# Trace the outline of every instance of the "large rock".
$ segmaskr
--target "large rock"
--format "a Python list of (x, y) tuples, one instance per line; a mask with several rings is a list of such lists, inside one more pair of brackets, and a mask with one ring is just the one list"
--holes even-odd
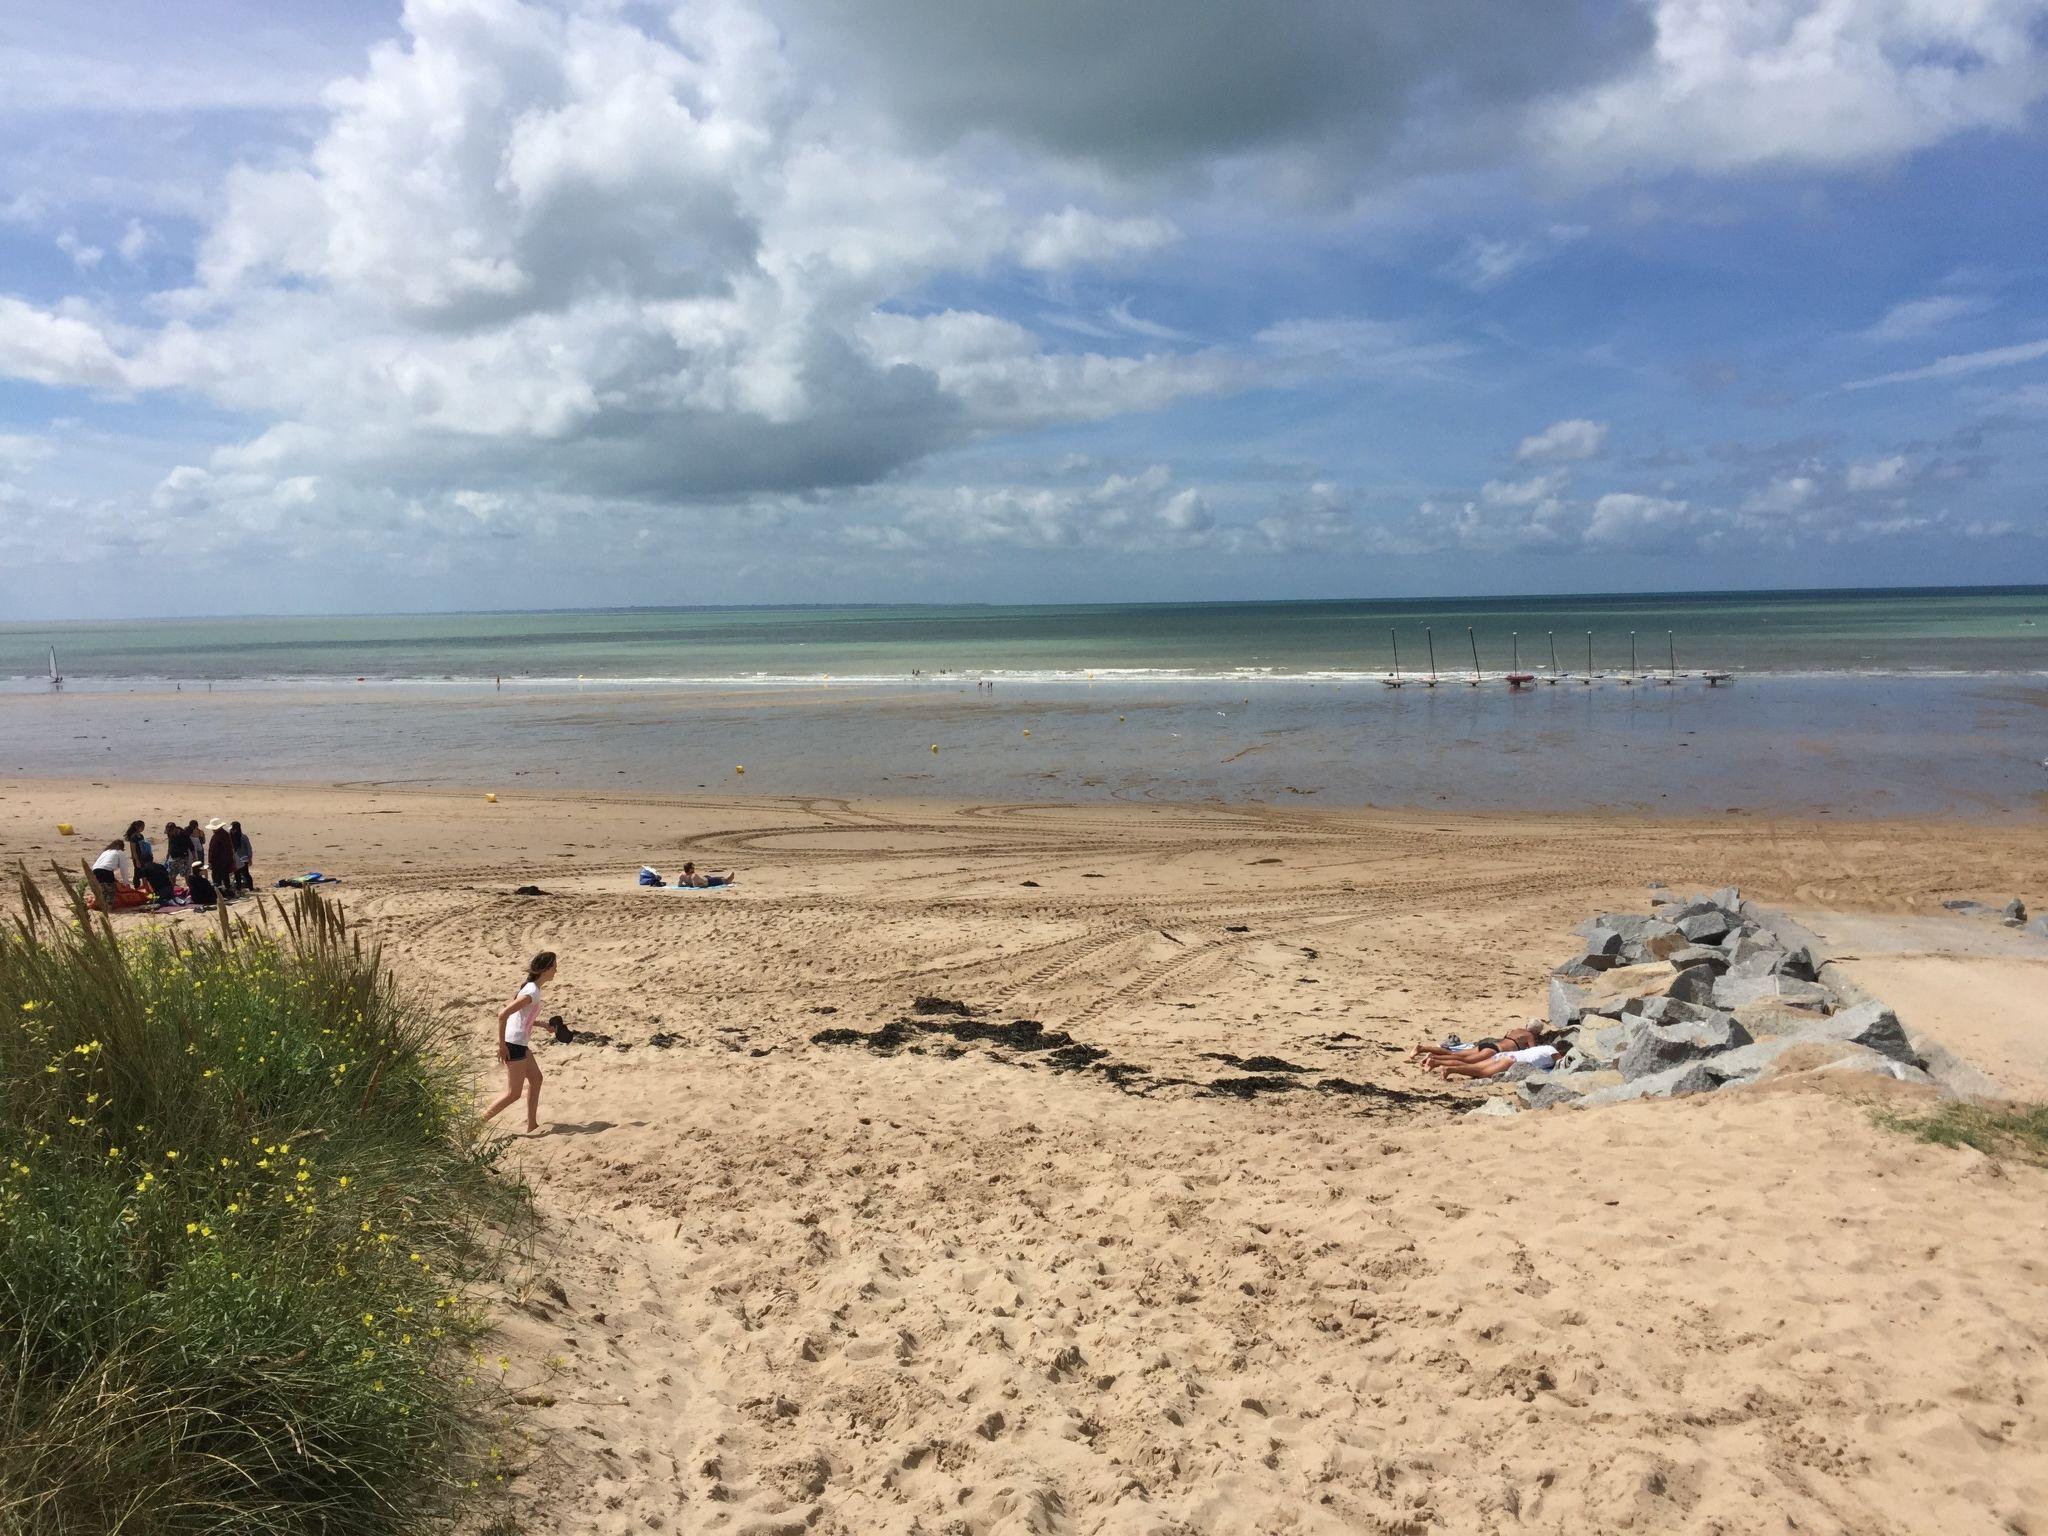
[(1666, 961), (1610, 969), (1603, 974), (1586, 982), (1587, 1012), (1617, 1013), (1630, 999), (1663, 994), (1677, 975), (1675, 968)]
[(1743, 909), (1743, 900), (1737, 887), (1729, 886), (1713, 892), (1709, 899), (1717, 907), (1726, 912), (1740, 915)]
[(1624, 954), (1638, 963), (1654, 960), (1667, 960), (1679, 950), (1689, 947), (1693, 942), (1677, 926), (1668, 924), (1653, 924), (1645, 929), (1641, 939), (1624, 944)]
[(1595, 1108), (1647, 1098), (1685, 1096), (1718, 1088), (1723, 1080), (1710, 1070), (1711, 1062), (1691, 1062), (1631, 1081), (1626, 1081), (1593, 1091), (1574, 1101), (1579, 1108)]
[(1741, 1005), (1732, 1010), (1734, 1017), (1753, 1036), (1759, 1039), (1793, 1034), (1826, 1018), (1825, 1012), (1812, 1005), (1800, 1006), (1772, 997)]
[(1857, 1071), (1930, 1086), (1937, 1080), (1918, 1066), (1846, 1039), (1781, 1036), (1719, 1055), (1702, 1064), (1727, 1083), (1745, 1083), (1793, 1070)]
[(1597, 969), (1608, 969), (1620, 963), (1625, 940), (1621, 932), (1609, 927), (1600, 926), (1592, 929), (1585, 938), (1585, 947), (1579, 959), (1579, 964)]
[(1568, 1074), (1552, 1072), (1533, 1075), (1516, 1086), (1516, 1095), (1520, 1102), (1529, 1109), (1541, 1109), (1575, 1101), (1591, 1091), (1621, 1080), (1617, 1073)]
[(2029, 914), (2022, 900), (2015, 897), (2003, 908), (2000, 915), (2007, 925), (2016, 927), (2025, 925)]
[(1619, 1068), (1625, 1081), (1633, 1081), (1750, 1044), (1752, 1038), (1729, 1015), (1720, 1015), (1704, 1020), (1680, 1019), (1670, 1023), (1642, 1022), (1634, 1026), (1628, 1043), (1620, 1056)]
[(1625, 1022), (1603, 1022), (1598, 1015), (1588, 1015), (1581, 1023), (1563, 1063), (1565, 1070), (1573, 1074), (1617, 1068), (1633, 1033), (1633, 1025)]
[(1554, 976), (1549, 983), (1548, 996), (1548, 1019), (1551, 1030), (1564, 1030), (1577, 1023), (1585, 1012), (1586, 991)]
[(1507, 1117), (1520, 1113), (1519, 1107), (1513, 1100), (1505, 1098), (1494, 1098), (1466, 1112), (1466, 1117)]
[(1701, 964), (1681, 970), (1670, 986), (1667, 995), (1673, 999), (1692, 1004), (1706, 1004), (1710, 1002), (1717, 975), (1712, 966)]
[(1707, 943), (1722, 938), (1735, 926), (1726, 913), (1715, 909), (1707, 912), (1681, 918), (1677, 924), (1679, 930), (1690, 942)]
[(1696, 1004), (1667, 995), (1633, 1000), (1624, 1009), (1624, 1018), (1640, 1018), (1651, 1023), (1661, 1024), (1684, 1023), (1707, 1023), (1729, 1016), (1710, 1007)]
[(1878, 1001), (1868, 1001), (1819, 1020), (1785, 1037), (1795, 1041), (1838, 1041), (1859, 1045), (1907, 1065), (1920, 1066), (1920, 1061), (1896, 1015)]
[(1762, 976), (1745, 976), (1725, 975), (1717, 979), (1712, 990), (1712, 1006), (1730, 1011), (1745, 1004), (1768, 999), (1786, 1003), (1832, 1006), (1833, 994), (1828, 988), (1815, 982), (1801, 981), (1774, 973)]
[(1680, 970), (1703, 965), (1711, 967), (1717, 974), (1729, 966), (1730, 952), (1720, 946), (1692, 944), (1663, 957)]

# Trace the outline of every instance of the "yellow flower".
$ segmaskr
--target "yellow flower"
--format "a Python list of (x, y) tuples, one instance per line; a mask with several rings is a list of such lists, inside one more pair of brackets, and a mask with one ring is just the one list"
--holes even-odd
[(373, 1312), (366, 1311), (362, 1315), (362, 1321), (366, 1326), (374, 1324), (375, 1320), (375, 1316)]

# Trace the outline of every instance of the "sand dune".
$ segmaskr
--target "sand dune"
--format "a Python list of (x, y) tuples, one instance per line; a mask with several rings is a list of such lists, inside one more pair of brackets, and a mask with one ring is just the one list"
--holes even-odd
[[(542, 1052), (551, 1135), (515, 1150), (547, 1220), (543, 1247), (504, 1327), (513, 1384), (550, 1400), (518, 1417), (509, 1512), (528, 1530), (800, 1532), (1677, 1531), (2025, 1532), (2048, 1506), (2048, 1175), (1914, 1142), (1871, 1122), (1872, 1086), (1810, 1083), (1507, 1122), (1458, 1118), (1488, 1090), (1444, 1088), (1398, 1059), (1421, 1033), (1483, 1030), (1531, 1012), (1572, 922), (1660, 877), (1675, 886), (1727, 883), (1805, 909), (1931, 913), (1944, 895), (2026, 893), (2048, 843), (2039, 829), (1197, 809), (714, 800), (456, 798), (435, 793), (11, 785), (0, 799), (0, 850), (45, 859), (58, 817), (96, 827), (232, 808), (256, 833), (261, 867), (340, 867), (350, 908), (468, 1039), (487, 1082), (489, 1017), (535, 948), (564, 955), (550, 1006), (633, 1047), (557, 1046)], [(871, 1035), (924, 994), (964, 1001), (987, 1023), (1038, 1020), (1070, 1047), (909, 1030), (894, 1053), (812, 1040), (827, 1028)], [(637, 892), (634, 867), (739, 864), (730, 893)]]

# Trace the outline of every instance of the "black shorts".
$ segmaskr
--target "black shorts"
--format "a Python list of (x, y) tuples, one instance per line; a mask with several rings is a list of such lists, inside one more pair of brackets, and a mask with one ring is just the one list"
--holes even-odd
[(515, 1062), (526, 1060), (530, 1052), (525, 1044), (508, 1043), (506, 1047), (508, 1061)]

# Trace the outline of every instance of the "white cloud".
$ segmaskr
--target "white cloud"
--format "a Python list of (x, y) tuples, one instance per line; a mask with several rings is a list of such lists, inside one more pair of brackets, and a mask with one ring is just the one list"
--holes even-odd
[(20, 474), (51, 458), (56, 446), (46, 438), (26, 434), (0, 433), (0, 470)]
[(103, 248), (83, 241), (74, 230), (65, 229), (56, 237), (55, 244), (71, 261), (79, 271), (89, 271), (98, 266), (106, 254)]
[(1758, 513), (1775, 514), (1794, 512), (1812, 500), (1817, 488), (1816, 481), (1809, 475), (1782, 475), (1773, 478), (1766, 486), (1749, 497), (1744, 504), (1745, 510)]
[[(667, 501), (868, 482), (984, 429), (1109, 416), (1251, 381), (1256, 364), (1210, 352), (1053, 350), (1018, 323), (967, 310), (910, 316), (888, 306), (940, 275), (978, 273), (1005, 259), (1041, 268), (1141, 254), (1176, 236), (1164, 218), (1115, 218), (1072, 205), (1051, 216), (1018, 212), (1010, 188), (943, 154), (914, 158), (893, 147), (886, 127), (796, 77), (779, 33), (742, 5), (705, 3), (677, 10), (671, 42), (604, 8), (561, 10), (514, 0), (439, 0), (407, 9), (403, 41), (378, 45), (362, 75), (333, 85), (327, 126), (305, 157), (236, 170), (200, 247), (195, 286), (158, 301), (179, 318), (154, 330), (0, 299), (0, 375), (108, 391), (183, 389), (273, 420), (269, 430), (216, 462), (237, 474), (337, 477), (373, 486), (521, 485)], [(1045, 206), (1026, 178), (1015, 201)]]
[(1516, 451), (1516, 461), (1584, 461), (1598, 456), (1604, 448), (1609, 432), (1609, 423), (1578, 418), (1557, 421), (1539, 433), (1523, 439)]
[(1568, 175), (1593, 179), (1685, 169), (1722, 174), (1755, 168), (1834, 169), (1881, 164), (1965, 131), (2023, 129), (2030, 107), (2048, 93), (2037, 0), (1655, 0), (1655, 45), (1631, 68), (1584, 91), (1561, 94), (1535, 111), (1530, 129), (1539, 154)]
[(1588, 235), (1587, 227), (1574, 225), (1554, 225), (1537, 235), (1507, 238), (1471, 237), (1443, 270), (1447, 276), (1475, 292), (1487, 292), (1531, 265), (1537, 264)]
[(1908, 460), (1901, 454), (1874, 459), (1852, 462), (1845, 471), (1845, 486), (1851, 492), (1859, 492), (1891, 489), (1901, 484), (1907, 476)]
[(1148, 254), (1176, 241), (1181, 233), (1171, 220), (1160, 216), (1113, 218), (1071, 206), (1055, 214), (1043, 216), (1023, 231), (1017, 255), (1024, 266), (1038, 270), (1056, 271), (1083, 264), (1102, 264)]
[(129, 367), (95, 323), (79, 318), (44, 311), (0, 294), (0, 375), (48, 385), (74, 385), (107, 389), (125, 388)]
[(1876, 323), (1859, 333), (1863, 339), (1878, 343), (1891, 343), (1922, 338), (1960, 319), (1982, 313), (1990, 307), (1990, 301), (1981, 295), (1941, 294), (1901, 302), (1892, 306)]
[(1691, 505), (1685, 500), (1635, 493), (1610, 493), (1597, 498), (1583, 536), (1588, 545), (1633, 545), (1670, 543), (1672, 535), (1692, 530)]
[(1853, 381), (1842, 387), (1847, 390), (1858, 390), (1892, 384), (1961, 377), (1989, 370), (2021, 365), (2048, 357), (2048, 338), (1999, 348), (1945, 356), (1926, 366), (1893, 372)]
[(1568, 473), (1560, 470), (1534, 476), (1519, 482), (1495, 480), (1486, 482), (1481, 491), (1481, 500), (1488, 505), (1510, 507), (1533, 506), (1556, 496), (1568, 481)]
[(151, 230), (138, 219), (131, 218), (117, 244), (118, 254), (130, 265), (136, 265), (154, 242), (155, 238)]

